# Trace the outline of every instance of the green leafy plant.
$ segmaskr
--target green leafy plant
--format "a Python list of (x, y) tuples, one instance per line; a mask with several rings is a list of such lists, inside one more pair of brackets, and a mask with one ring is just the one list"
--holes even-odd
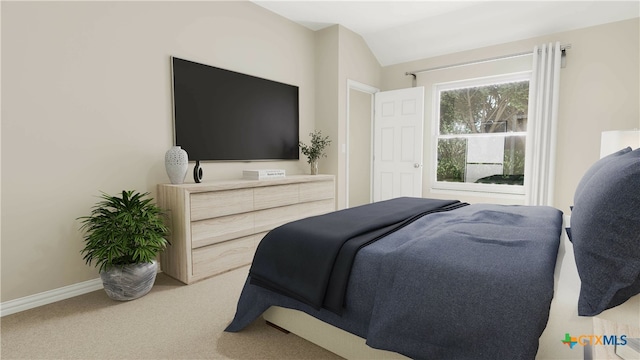
[(326, 157), (326, 154), (324, 152), (325, 148), (329, 146), (331, 142), (328, 136), (323, 137), (321, 131), (316, 130), (308, 135), (312, 136), (311, 137), (311, 145), (309, 146), (300, 141), (299, 144), (301, 151), (308, 159), (308, 163), (311, 164), (312, 162), (317, 160), (321, 157)]
[(151, 198), (145, 198), (149, 193), (142, 194), (134, 191), (122, 191), (121, 197), (102, 193), (101, 200), (93, 208), (91, 215), (77, 218), (82, 221), (80, 229), (85, 232), (84, 238), (85, 246), (81, 252), (86, 263), (94, 262), (101, 272), (115, 266), (143, 263), (148, 263), (156, 259), (159, 252), (165, 249), (168, 242), (165, 238), (168, 233), (168, 229), (164, 224), (161, 209), (151, 202)]

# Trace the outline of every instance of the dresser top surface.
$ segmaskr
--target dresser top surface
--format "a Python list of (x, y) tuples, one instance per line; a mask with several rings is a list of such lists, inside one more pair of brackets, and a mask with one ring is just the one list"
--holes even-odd
[(305, 183), (327, 181), (334, 181), (335, 177), (334, 175), (292, 175), (286, 177), (270, 179), (260, 180), (236, 179), (238, 180), (219, 180), (196, 183), (172, 184), (161, 184), (158, 186), (167, 187), (171, 187), (183, 189), (191, 193), (237, 189), (280, 185)]

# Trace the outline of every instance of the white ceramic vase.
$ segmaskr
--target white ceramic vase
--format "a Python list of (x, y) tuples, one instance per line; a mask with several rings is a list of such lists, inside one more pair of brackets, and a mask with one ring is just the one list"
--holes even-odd
[(169, 177), (172, 184), (183, 184), (188, 168), (188, 155), (186, 151), (179, 146), (173, 146), (166, 152), (165, 157), (165, 165), (166, 171)]

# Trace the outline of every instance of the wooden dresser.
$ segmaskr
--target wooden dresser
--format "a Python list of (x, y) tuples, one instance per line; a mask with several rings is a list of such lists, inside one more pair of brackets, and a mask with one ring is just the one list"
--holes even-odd
[(171, 233), (168, 239), (171, 243), (161, 255), (161, 267), (164, 273), (187, 284), (246, 265), (251, 263), (257, 244), (268, 231), (282, 224), (306, 217), (325, 213), (335, 210), (335, 181), (333, 175), (301, 175), (267, 180), (241, 180), (209, 182), (196, 184), (158, 184), (157, 204), (166, 212)]

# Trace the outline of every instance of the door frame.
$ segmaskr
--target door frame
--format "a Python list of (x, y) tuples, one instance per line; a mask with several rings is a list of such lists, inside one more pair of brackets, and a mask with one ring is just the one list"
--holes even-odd
[[(349, 150), (350, 142), (350, 94), (350, 90), (354, 90), (366, 93), (370, 95), (371, 117), (370, 121), (371, 125), (371, 142), (370, 157), (372, 162), (373, 156), (373, 135), (374, 113), (374, 94), (380, 91), (380, 89), (374, 87), (351, 79), (347, 79), (346, 104), (345, 139), (346, 138), (344, 151), (345, 155), (345, 201), (344, 208), (349, 208), (349, 179), (350, 181), (349, 171), (350, 165), (349, 160), (350, 154)], [(373, 198), (373, 167), (369, 176), (370, 182), (370, 202)]]

